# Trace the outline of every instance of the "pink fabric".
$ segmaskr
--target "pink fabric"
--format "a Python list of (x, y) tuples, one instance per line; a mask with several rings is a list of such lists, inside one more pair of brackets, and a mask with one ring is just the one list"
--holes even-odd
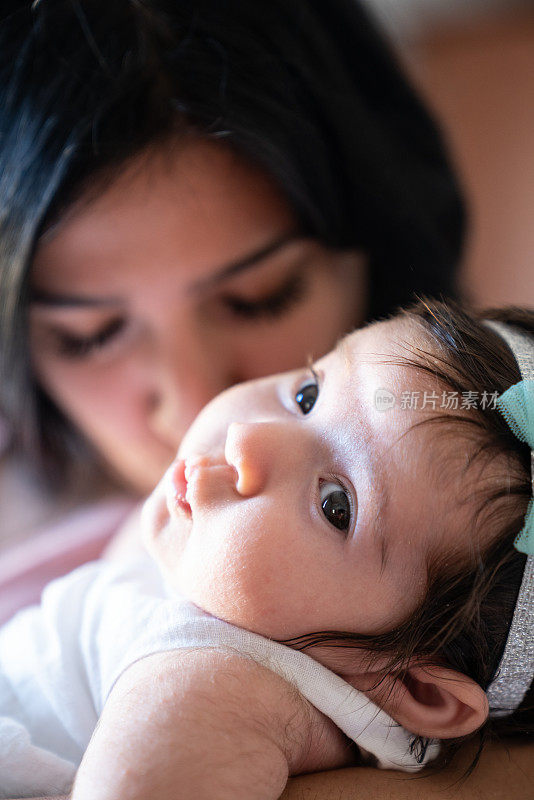
[(114, 499), (73, 512), (60, 522), (38, 533), (30, 539), (8, 548), (2, 552), (0, 560), (0, 625), (21, 608), (39, 601), (43, 588), (49, 581), (66, 573), (86, 562), (98, 558), (120, 526), (135, 506), (129, 501)]

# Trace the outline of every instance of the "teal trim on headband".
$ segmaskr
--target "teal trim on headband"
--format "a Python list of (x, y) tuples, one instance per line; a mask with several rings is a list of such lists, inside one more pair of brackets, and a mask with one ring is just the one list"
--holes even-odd
[[(530, 449), (534, 451), (534, 380), (521, 380), (498, 397), (495, 405), (505, 419), (510, 428), (517, 438), (529, 445)], [(534, 500), (531, 495), (527, 510), (524, 526), (516, 538), (514, 545), (518, 551), (528, 555), (534, 555)]]

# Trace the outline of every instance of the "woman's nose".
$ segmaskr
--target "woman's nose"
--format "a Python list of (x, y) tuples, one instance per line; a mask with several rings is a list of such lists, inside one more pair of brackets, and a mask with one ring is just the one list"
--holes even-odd
[(225, 446), (225, 460), (236, 469), (238, 476), (236, 488), (242, 496), (251, 496), (260, 493), (276, 473), (279, 479), (283, 479), (284, 471), (292, 463), (294, 454), (299, 450), (295, 438), (295, 431), (291, 432), (286, 423), (270, 422), (261, 422), (231, 423), (228, 427)]
[(185, 432), (202, 408), (216, 395), (228, 386), (229, 380), (226, 376), (223, 362), (215, 357), (211, 359), (205, 354), (182, 353), (173, 358), (162, 359), (160, 363), (154, 367), (154, 377), (148, 401), (150, 408), (149, 413), (151, 429), (162, 439), (177, 448)]

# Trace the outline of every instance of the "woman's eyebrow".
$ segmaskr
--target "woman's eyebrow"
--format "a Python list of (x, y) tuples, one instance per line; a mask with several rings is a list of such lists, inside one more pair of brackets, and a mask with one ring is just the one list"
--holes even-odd
[[(193, 283), (188, 289), (188, 293), (195, 293), (206, 288), (215, 286), (228, 278), (254, 267), (261, 261), (278, 252), (288, 245), (305, 237), (300, 233), (293, 230), (274, 240), (236, 261), (225, 264), (207, 277)], [(106, 306), (115, 306), (121, 303), (119, 298), (78, 295), (57, 294), (33, 289), (30, 296), (30, 303), (36, 305), (57, 308), (73, 307), (80, 308), (90, 308)]]
[(294, 242), (305, 238), (302, 233), (292, 230), (258, 249), (235, 261), (226, 264), (210, 275), (197, 281), (192, 284), (189, 291), (194, 292), (216, 286), (227, 279), (255, 266), (260, 262), (278, 252), (288, 245)]
[(57, 308), (73, 307), (84, 308), (89, 308), (107, 306), (116, 306), (120, 302), (118, 298), (102, 297), (96, 297), (60, 294), (37, 290), (33, 290), (30, 294), (29, 302), (33, 305)]

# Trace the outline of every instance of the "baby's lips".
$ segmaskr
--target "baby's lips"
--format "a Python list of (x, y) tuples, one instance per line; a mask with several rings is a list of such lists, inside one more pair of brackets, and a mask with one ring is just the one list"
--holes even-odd
[(167, 487), (168, 489), (168, 494), (167, 498), (169, 507), (169, 513), (173, 513), (177, 508), (183, 510), (187, 515), (191, 516), (191, 508), (186, 499), (187, 490), (186, 463), (184, 459), (177, 459), (171, 466), (169, 470)]
[[(185, 488), (185, 501), (192, 510), (208, 505), (213, 505), (228, 499), (230, 495), (236, 492), (237, 472), (234, 467), (227, 462), (222, 453), (218, 453), (188, 456), (183, 462), (175, 462), (178, 468), (175, 472), (175, 483), (174, 490), (176, 494), (181, 495)], [(183, 464), (183, 473), (181, 464)]]

